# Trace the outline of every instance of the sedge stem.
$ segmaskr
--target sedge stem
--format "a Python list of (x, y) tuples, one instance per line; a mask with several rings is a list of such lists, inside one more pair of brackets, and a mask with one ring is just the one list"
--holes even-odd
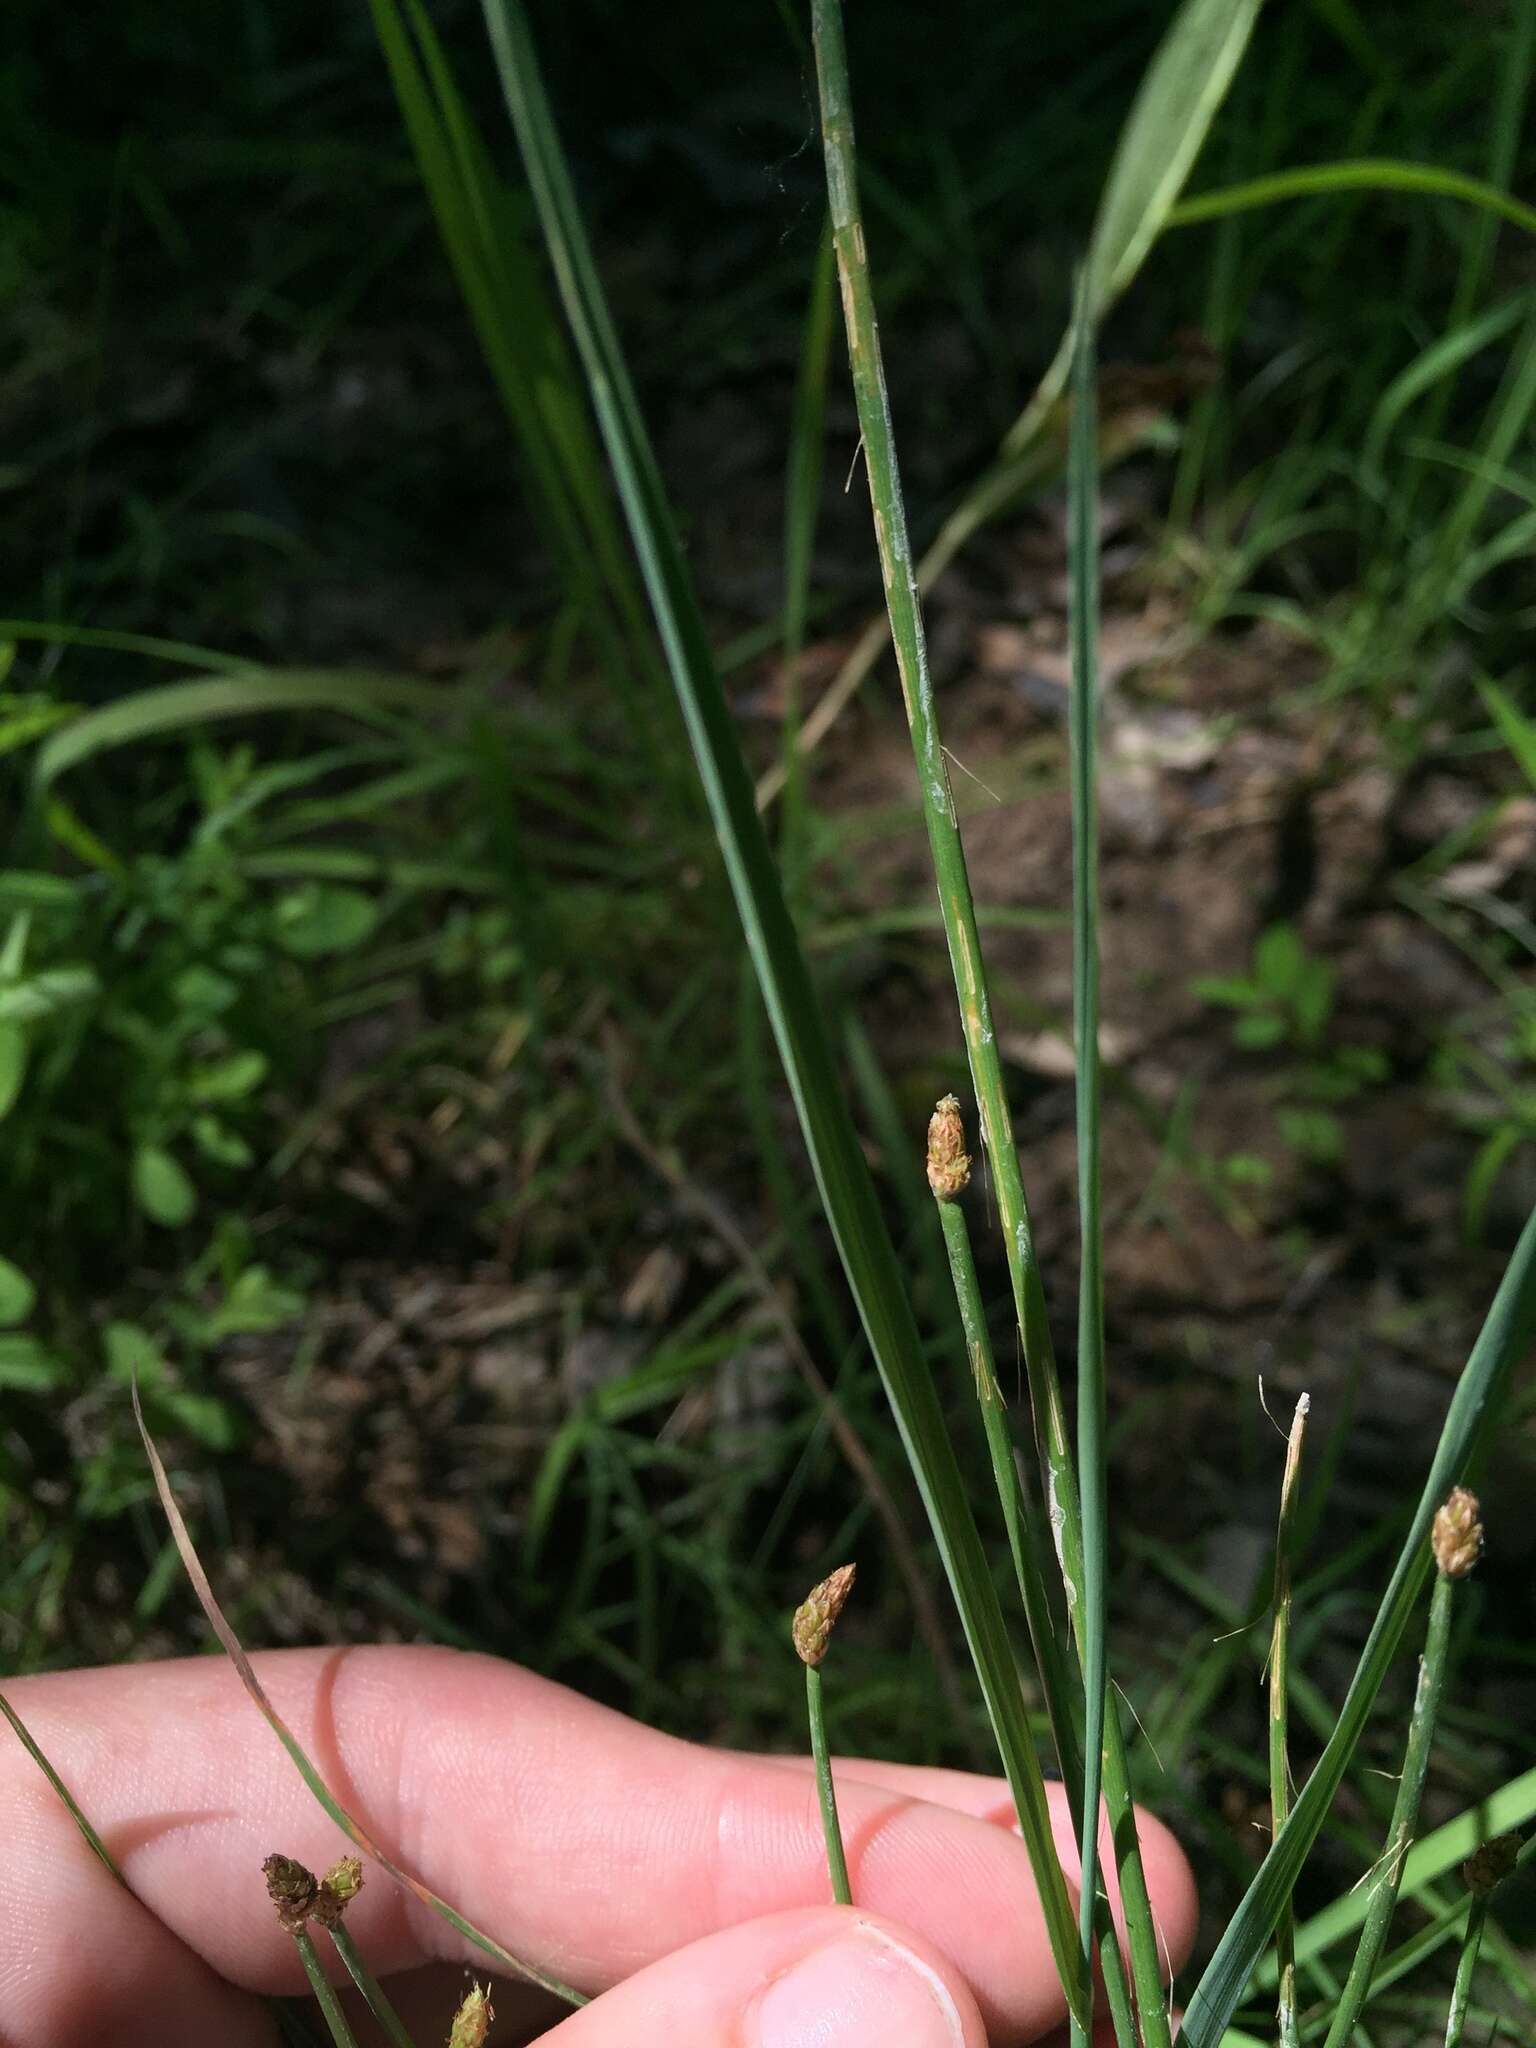
[[(1290, 1432), (1282, 1481), (1274, 1567), (1273, 1618), (1269, 1666), (1269, 1769), (1271, 1812), (1271, 1839), (1278, 1834), (1290, 1811), (1291, 1778), (1288, 1751), (1288, 1648), (1292, 1603), (1291, 1549), (1294, 1538), (1294, 1514), (1297, 1482), (1311, 1397), (1302, 1392), (1297, 1401)], [(1277, 2022), (1280, 2048), (1300, 2048), (1297, 2016), (1294, 1907), (1288, 1898), (1275, 1925), (1278, 1978)]]
[(342, 2009), (334, 1988), (328, 1981), (311, 1937), (302, 1927), (294, 1931), (293, 1938), (314, 1995), (326, 2022), (336, 2048), (357, 2048), (356, 2038)]
[(819, 1666), (807, 1663), (805, 1667), (808, 1720), (828, 1866), (834, 1901), (842, 1905), (852, 1905), (851, 1887), (838, 1815), (826, 1735), (821, 1671)]

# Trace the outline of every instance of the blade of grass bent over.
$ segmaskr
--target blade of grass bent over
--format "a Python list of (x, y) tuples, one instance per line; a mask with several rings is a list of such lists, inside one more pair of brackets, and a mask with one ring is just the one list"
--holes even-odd
[(1536, 210), (1484, 180), (1439, 166), (1389, 159), (1359, 159), (1290, 168), (1233, 186), (1195, 195), (1170, 208), (1165, 225), (1179, 228), (1294, 199), (1354, 191), (1403, 192), (1456, 199), (1511, 222), (1528, 233), (1536, 233)]
[[(1083, 1542), (1078, 1489), (993, 1022), (973, 899), (936, 716), (891, 424), (860, 217), (840, 11), (833, 0), (817, 0), (813, 10), (828, 181), (854, 384), (884, 583), (931, 853), (984, 1145), (990, 1163), (1022, 1342), (1051, 1522), (1079, 1656), (1086, 1660), (1083, 1597)], [(1142, 1868), (1117, 1711), (1106, 1699), (1104, 1769), (1138, 2004), (1150, 2048), (1166, 2048), (1168, 2037), (1157, 1936)]]
[(1073, 864), (1073, 971), (1080, 1273), (1077, 1337), (1078, 1467), (1083, 1536), (1081, 1600), (1084, 1692), (1083, 1779), (1080, 1819), (1080, 1930), (1085, 1966), (1091, 1968), (1092, 1933), (1099, 1879), (1097, 1860), (1108, 1671), (1106, 1632), (1108, 1519), (1106, 1494), (1104, 1317), (1101, 1222), (1097, 797), (1098, 503), (1094, 333), (1086, 280), (1079, 293), (1072, 383), (1068, 499), (1070, 680), (1069, 737)]
[(1395, 1654), (1430, 1565), (1426, 1538), (1436, 1510), (1474, 1461), (1514, 1366), (1536, 1337), (1536, 1213), (1532, 1211), (1456, 1388), (1406, 1542), (1370, 1631), (1333, 1732), (1287, 1820), (1227, 1926), (1190, 1999), (1181, 2029), (1181, 2048), (1217, 2048), (1332, 1803), (1387, 1670)]
[(1085, 2004), (1072, 1910), (1054, 1846), (1041, 1776), (998, 1598), (920, 1341), (900, 1268), (849, 1111), (805, 958), (787, 910), (665, 494), (592, 260), (535, 61), (524, 9), (513, 0), (483, 0), (488, 27), (566, 311), (584, 368), (687, 727), (751, 957), (756, 968), (829, 1222), (937, 1541), (1012, 1790), (1051, 1945), (1072, 2009)]
[(162, 1459), (145, 1422), (135, 1379), (131, 1389), (134, 1412), (162, 1508), (189, 1580), (213, 1632), (233, 1664), (242, 1684), (293, 1762), (316, 1801), (343, 1832), (399, 1884), (507, 1970), (576, 2006), (587, 2002), (582, 1993), (526, 1963), (468, 1921), (436, 1893), (392, 1860), (337, 1800), (265, 1692), (250, 1659), (221, 1610), (180, 1511)]

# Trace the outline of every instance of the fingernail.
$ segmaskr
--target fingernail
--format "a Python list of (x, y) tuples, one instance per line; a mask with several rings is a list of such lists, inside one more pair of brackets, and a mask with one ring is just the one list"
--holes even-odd
[(903, 2048), (964, 2048), (964, 2023), (949, 1991), (933, 1967), (873, 1927), (860, 1926), (845, 1937), (812, 1953), (776, 1980), (762, 1993), (756, 2018), (755, 2048), (883, 2048), (886, 2043), (901, 2043)]

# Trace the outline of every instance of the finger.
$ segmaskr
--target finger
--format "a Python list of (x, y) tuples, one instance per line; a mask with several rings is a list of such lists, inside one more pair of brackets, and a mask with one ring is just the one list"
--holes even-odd
[[(31, 1760), (7, 1736), (6, 1765), (0, 1790), (6, 1844), (0, 1865), (0, 2041), (8, 2048), (96, 2048), (107, 2039), (123, 2048), (179, 2048), (182, 2043), (218, 2041), (222, 2048), (273, 2048), (273, 2026), (254, 2001), (219, 1978), (109, 1872), (83, 1840), (68, 1813)], [(17, 1684), (7, 1690), (14, 1699), (30, 1690)]]
[[(388, 1850), (519, 1955), (586, 1991), (600, 1989), (699, 1937), (759, 1915), (826, 1900), (828, 1877), (813, 1785), (781, 1764), (707, 1751), (654, 1733), (509, 1665), (442, 1650), (384, 1648), (272, 1654), (257, 1661), (275, 1701), (337, 1795)], [(323, 1868), (343, 1847), (222, 1663), (189, 1662), (25, 1680), (16, 1701), (153, 1911), (232, 1981), (266, 1989), (292, 1986), (293, 1954), (259, 1894), (259, 1861), (274, 1848)], [(850, 1782), (841, 1804), (855, 1896), (862, 1908), (905, 1921), (959, 1965), (999, 2042), (1030, 2038), (1064, 2011), (1024, 1848), (1000, 1827), (868, 1782)], [(434, 1956), (475, 1957), (441, 1921), (378, 1878), (350, 1909), (354, 1932), (378, 1971), (404, 1968)], [(1174, 1954), (1181, 1944), (1177, 1901), (1159, 1910)], [(1062, 1859), (1072, 1859), (1070, 1819), (1063, 1813)]]
[(825, 1907), (774, 1915), (705, 1938), (642, 1971), (557, 2027), (540, 2048), (703, 2048), (957, 2048), (987, 2048), (982, 2016), (955, 1966), (908, 1929), (847, 1908)]
[[(1007, 1780), (957, 1770), (856, 1758), (835, 1758), (832, 1771), (842, 1799), (844, 1785), (858, 1782), (938, 1805), (1011, 1829), (1016, 1828), (1016, 1812)], [(1165, 1983), (1187, 1962), (1197, 1932), (1198, 1902), (1190, 1866), (1175, 1836), (1155, 1815), (1136, 1807), (1137, 1835), (1158, 1939), (1159, 1959)], [(1074, 1879), (1081, 1868), (1077, 1848), (1078, 1819), (1061, 1784), (1046, 1785), (1054, 1836), (1067, 1874)], [(1125, 1932), (1119, 1881), (1112, 1841), (1107, 1832), (1101, 1842), (1101, 1856), (1111, 1908), (1123, 1942)], [(809, 1758), (772, 1759), (800, 1775), (809, 1775), (813, 1767)]]

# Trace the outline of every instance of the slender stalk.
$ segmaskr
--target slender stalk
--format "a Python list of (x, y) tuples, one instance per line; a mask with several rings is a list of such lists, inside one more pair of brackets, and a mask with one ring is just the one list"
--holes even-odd
[(797, 1654), (805, 1666), (808, 1721), (829, 1872), (835, 1903), (852, 1905), (851, 1890), (826, 1737), (821, 1669), (832, 1634), (855, 1580), (856, 1566), (849, 1564), (838, 1568), (811, 1591), (794, 1616), (790, 1632)]
[[(1083, 1537), (1078, 1487), (984, 973), (973, 900), (933, 701), (915, 575), (891, 428), (858, 200), (846, 59), (839, 0), (815, 0), (813, 15), (828, 187), (851, 364), (887, 603), (969, 1064), (1004, 1237), (1053, 1532), (1080, 1658), (1083, 1654)], [(1118, 1714), (1105, 1700), (1103, 1769), (1140, 2016), (1148, 2048), (1169, 2048), (1158, 1942), (1141, 1862)]]
[(1506, 1833), (1483, 1842), (1461, 1868), (1470, 1896), (1457, 1970), (1448, 2012), (1445, 2048), (1457, 2048), (1464, 2028), (1490, 1900), (1494, 1892), (1527, 1858), (1527, 1851), (1536, 1846), (1536, 1837), (1523, 1846), (1518, 1834)]
[[(1289, 1814), (1291, 1781), (1288, 1751), (1288, 1643), (1292, 1604), (1291, 1550), (1294, 1539), (1295, 1494), (1311, 1397), (1303, 1392), (1297, 1400), (1288, 1442), (1281, 1488), (1274, 1571), (1273, 1616), (1269, 1671), (1269, 1763), (1272, 1840)], [(1276, 1923), (1276, 1947), (1279, 1976), (1277, 2019), (1280, 2048), (1299, 2048), (1296, 2000), (1295, 1931), (1293, 1906), (1288, 1898)]]
[[(1097, 665), (1098, 567), (1095, 341), (1087, 290), (1080, 287), (1073, 358), (1068, 495), (1071, 683), (1069, 713), (1071, 807), (1073, 834), (1073, 968), (1080, 1270), (1077, 1372), (1079, 1481), (1083, 1532), (1082, 1629), (1084, 1693), (1084, 1772), (1080, 1813), (1080, 1936), (1086, 1967), (1091, 1966), (1093, 1921), (1098, 1887), (1098, 1845), (1107, 1690), (1107, 1515), (1105, 1358), (1101, 1207), (1097, 800), (1096, 777), (1098, 709)], [(1086, 2043), (1086, 2033), (1073, 2020), (1072, 2039)]]
[(1444, 2048), (1459, 2048), (1465, 2022), (1487, 1914), (1487, 1898), (1475, 1898), (1469, 1910), (1448, 2011)]
[(357, 2048), (356, 2038), (342, 2009), (335, 1991), (327, 1979), (312, 1940), (304, 1929), (300, 1928), (293, 1931), (293, 1939), (313, 1992), (337, 2048)]
[[(939, 1102), (930, 1123), (927, 1171), (939, 1215), (998, 1496), (1064, 1784), (1075, 1806), (1082, 1805), (1083, 1757), (1069, 1707), (1071, 1691), (1039, 1562), (1046, 1550), (1028, 1521), (1029, 1504), (1017, 1466), (1011, 1431), (997, 1375), (963, 1206), (958, 1198), (970, 1177), (958, 1102), (952, 1095)], [(1135, 2048), (1138, 2040), (1121, 1951), (1105, 1895), (1097, 1894), (1095, 1934), (1116, 2039), (1122, 2048)]]
[(1435, 1518), (1432, 1540), (1437, 1571), (1401, 1774), (1384, 1850), (1370, 1877), (1367, 1908), (1360, 1939), (1326, 2038), (1325, 2048), (1345, 2048), (1364, 2007), (1395, 1908), (1405, 1860), (1414, 1836), (1444, 1678), (1456, 1581), (1471, 1571), (1480, 1550), (1482, 1533), (1474, 1497), (1458, 1487)]
[(394, 2048), (415, 2048), (412, 2038), (382, 1988), (365, 1963), (344, 1923), (338, 1922), (328, 1930), (336, 1950), (375, 2019)]
[(825, 1728), (822, 1675), (818, 1667), (807, 1665), (805, 1669), (808, 1719), (828, 1865), (834, 1901), (842, 1905), (852, 1905), (852, 1894), (837, 1808)]

